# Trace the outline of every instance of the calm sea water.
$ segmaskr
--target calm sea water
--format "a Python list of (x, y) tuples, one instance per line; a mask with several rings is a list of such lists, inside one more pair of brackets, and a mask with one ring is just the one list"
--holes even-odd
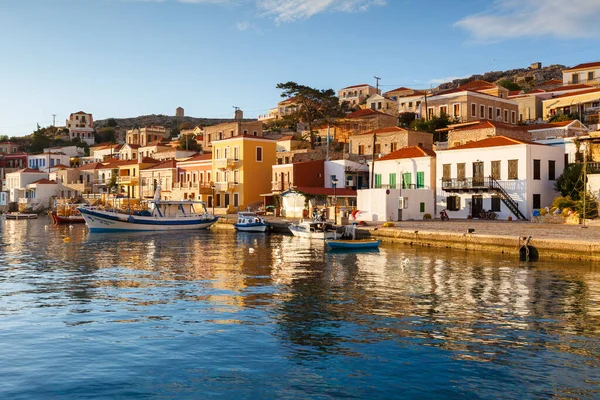
[(324, 244), (287, 236), (206, 232), (131, 234), (89, 234), (85, 226), (53, 227), (45, 218), (35, 221), (0, 221), (0, 398), (314, 398), (600, 398), (600, 270), (591, 264), (558, 262), (520, 263), (513, 258), (385, 245), (376, 253), (349, 254), (325, 252)]

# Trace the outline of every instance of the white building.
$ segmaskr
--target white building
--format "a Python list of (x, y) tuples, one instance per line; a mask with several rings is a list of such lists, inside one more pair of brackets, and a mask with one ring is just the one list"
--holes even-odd
[(26, 168), (24, 169), (6, 174), (6, 189), (8, 193), (8, 202), (18, 202), (20, 198), (25, 198), (25, 193), (27, 185), (39, 180), (48, 178), (48, 173), (35, 169)]
[(41, 208), (48, 208), (52, 206), (53, 198), (57, 196), (58, 188), (57, 182), (44, 178), (41, 179), (26, 185), (23, 197), (19, 198), (19, 205), (25, 205), (34, 210)]
[(51, 168), (57, 165), (61, 165), (70, 166), (70, 156), (60, 153), (41, 153), (43, 154), (31, 155), (28, 156), (28, 162), (27, 167), (33, 169), (38, 169), (44, 172), (49, 172)]
[(423, 219), (425, 214), (435, 215), (436, 153), (416, 146), (399, 149), (375, 161), (372, 172), (374, 181), (372, 189), (360, 190), (357, 197), (358, 219), (370, 221), (394, 221)]
[(324, 188), (333, 188), (333, 178), (337, 179), (337, 188), (354, 188), (354, 190), (368, 186), (368, 177), (369, 167), (365, 164), (360, 163), (348, 160), (336, 160), (332, 161), (325, 161), (324, 166)]
[(85, 155), (85, 151), (84, 148), (75, 146), (59, 146), (53, 147), (43, 149), (43, 153), (47, 153), (64, 154), (70, 157), (81, 157)]
[(478, 218), (482, 210), (492, 210), (497, 214), (499, 219), (524, 219), (531, 218), (533, 209), (550, 206), (554, 198), (559, 195), (554, 189), (555, 180), (561, 175), (564, 167), (564, 153), (563, 148), (509, 138), (504, 136), (497, 136), (437, 152), (436, 173), (439, 183), (437, 187), (437, 210), (446, 209), (450, 218)]
[(69, 135), (71, 140), (73, 140), (77, 138), (89, 145), (93, 145), (95, 143), (94, 134), (93, 118), (91, 114), (86, 113), (82, 111), (70, 114), (70, 118), (66, 120), (66, 127), (69, 131)]

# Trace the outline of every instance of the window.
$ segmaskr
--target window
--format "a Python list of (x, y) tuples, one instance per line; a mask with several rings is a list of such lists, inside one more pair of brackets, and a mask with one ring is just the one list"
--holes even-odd
[(556, 162), (553, 160), (549, 160), (548, 163), (548, 179), (550, 180), (554, 180), (556, 179), (555, 174), (555, 166)]
[(511, 111), (511, 122), (512, 124), (516, 124), (516, 113), (515, 111)]
[(381, 188), (381, 178), (382, 178), (381, 174), (375, 174), (375, 188)]
[(588, 81), (590, 81), (594, 80), (594, 71), (590, 71), (589, 73), (588, 71)]
[(498, 121), (501, 117), (501, 110), (500, 108), (496, 108), (496, 118)]
[(475, 103), (472, 103), (471, 106), (471, 115), (472, 117), (476, 117), (476, 113), (477, 109), (476, 111), (477, 108)]
[(396, 142), (392, 142), (390, 145), (390, 151), (393, 152), (397, 150), (397, 144)]
[(461, 198), (458, 196), (449, 196), (446, 198), (447, 210), (452, 211), (456, 211), (460, 210), (461, 204)]
[(359, 155), (363, 155), (365, 154), (364, 149), (364, 145), (359, 145), (358, 148), (358, 153)]
[(371, 103), (371, 109), (374, 110), (376, 109), (376, 105), (373, 101), (373, 103)]
[(220, 149), (216, 149), (215, 154), (215, 159), (219, 159), (220, 157)]
[(491, 210), (495, 212), (500, 212), (501, 210), (501, 200), (499, 196), (492, 196), (491, 201)]
[(453, 116), (456, 117), (460, 117), (460, 104), (453, 104)]
[(233, 155), (234, 160), (239, 160), (239, 146), (235, 146), (234, 148)]
[(534, 161), (533, 170), (533, 179), (536, 180), (540, 180), (541, 178), (541, 160), (537, 159), (539, 160), (532, 160)]
[(411, 173), (404, 173), (403, 176), (403, 189), (411, 188)]
[(579, 83), (579, 73), (573, 73), (572, 76), (572, 83), (575, 84)]
[(442, 116), (442, 114), (446, 114), (446, 115), (448, 114), (447, 110), (447, 106), (440, 106), (439, 109), (439, 116)]
[(434, 108), (432, 107), (428, 107), (427, 111), (428, 119), (432, 119), (434, 115)]
[(233, 206), (235, 207), (239, 207), (239, 193), (234, 193), (233, 196)]
[(443, 174), (442, 179), (445, 180), (450, 179), (451, 177), (451, 164), (443, 164)]
[(488, 119), (492, 120), (493, 118), (493, 109), (492, 107), (488, 107)]
[(420, 212), (423, 213), (425, 212), (425, 204), (426, 203), (422, 202), (420, 204)]
[(508, 179), (519, 179), (518, 176), (518, 160), (508, 160)]
[(258, 162), (262, 162), (263, 160), (263, 151), (262, 147), (256, 147), (256, 161)]
[(377, 109), (382, 109), (382, 102), (378, 102), (377, 105)]
[(411, 102), (409, 102), (408, 105), (409, 108), (412, 108), (413, 107), (413, 103)]
[(396, 173), (390, 173), (389, 176), (389, 187), (395, 189), (396, 187)]
[(484, 105), (480, 105), (480, 112), (479, 117), (481, 118), (485, 118), (485, 107)]
[(253, 136), (258, 136), (258, 132), (257, 131), (253, 131)]
[(233, 173), (233, 179), (235, 183), (239, 183), (240, 182), (239, 177), (239, 170), (234, 170)]
[(466, 179), (465, 178), (465, 163), (458, 163), (457, 166), (457, 179), (462, 180)]
[(376, 144), (375, 147), (375, 154), (377, 155), (381, 153), (381, 144)]
[(508, 110), (506, 109), (504, 109), (504, 122), (507, 123), (509, 122), (508, 115)]
[(423, 188), (426, 186), (424, 185), (425, 179), (424, 172), (417, 172), (417, 188)]
[(539, 194), (533, 194), (533, 208), (535, 209), (539, 209), (541, 206), (541, 195)]
[(501, 161), (493, 161), (491, 162), (492, 172), (492, 178), (496, 179), (497, 180), (501, 179)]

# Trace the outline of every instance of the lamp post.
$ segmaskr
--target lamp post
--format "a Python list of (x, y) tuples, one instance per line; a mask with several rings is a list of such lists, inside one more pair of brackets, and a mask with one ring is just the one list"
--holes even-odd
[(213, 217), (214, 219), (215, 213), (215, 184), (211, 185), (212, 193), (212, 207)]
[(337, 178), (333, 178), (332, 180), (332, 184), (334, 191), (334, 224), (337, 225), (337, 202), (336, 189), (338, 181)]

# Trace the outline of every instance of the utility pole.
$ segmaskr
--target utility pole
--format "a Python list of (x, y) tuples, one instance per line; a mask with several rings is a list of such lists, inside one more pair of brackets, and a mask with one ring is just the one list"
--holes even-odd
[(378, 93), (379, 91), (379, 80), (380, 80), (383, 78), (376, 76), (373, 77), (376, 79), (376, 87)]
[(54, 128), (55, 124), (55, 120), (56, 114), (52, 114), (53, 116), (53, 125), (52, 125)]
[[(425, 112), (425, 120), (428, 121), (429, 119), (428, 109), (427, 102), (427, 89), (425, 89), (424, 94)], [(422, 119), (422, 116), (421, 117)]]
[(373, 145), (372, 156), (371, 175), (371, 189), (374, 188), (374, 171), (375, 153), (376, 139), (376, 135), (374, 132), (373, 137)]

